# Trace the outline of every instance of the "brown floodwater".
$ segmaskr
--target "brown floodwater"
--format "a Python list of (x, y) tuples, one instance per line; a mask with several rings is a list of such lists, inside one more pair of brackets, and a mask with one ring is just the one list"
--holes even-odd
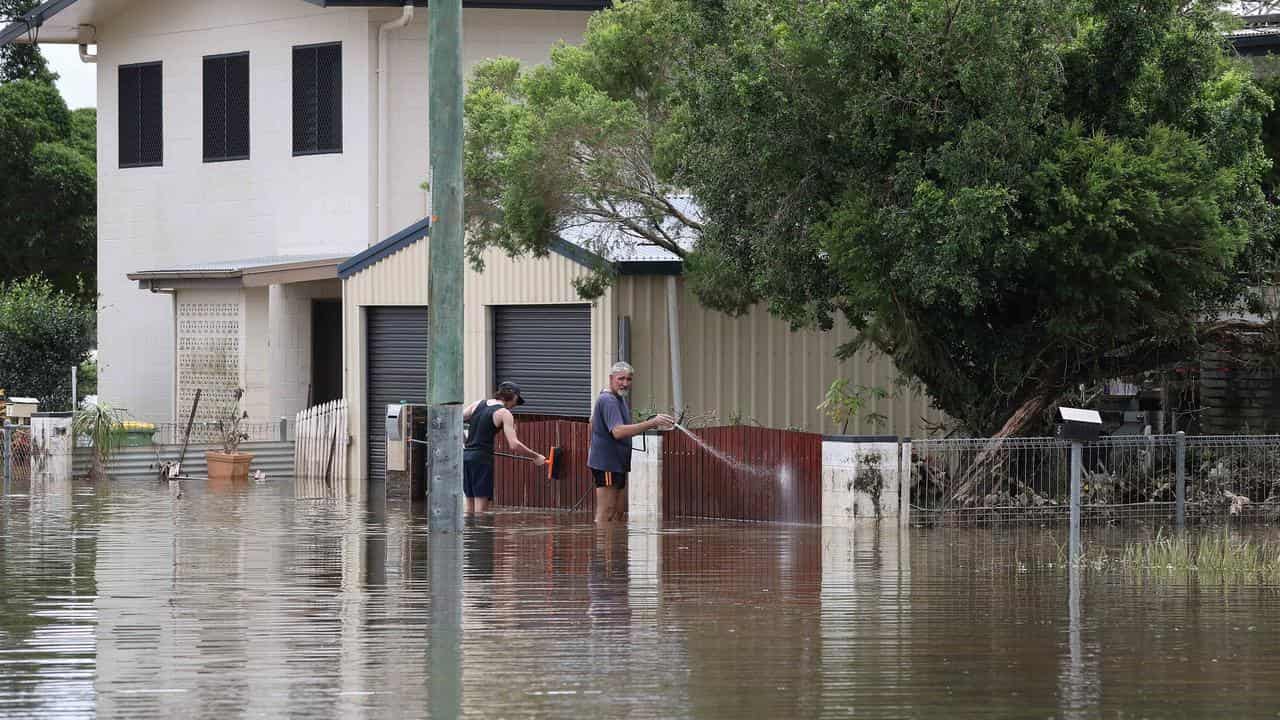
[[(430, 536), (423, 510), (400, 502), (296, 499), (287, 481), (217, 491), (191, 482), (179, 498), (151, 480), (118, 480), (107, 483), (38, 483), (0, 501), (0, 718), (57, 718), (504, 718), (983, 717), (1067, 718), (1280, 717), (1280, 591), (1260, 584), (1191, 576), (1066, 569), (1058, 554), (1066, 529), (917, 529), (905, 533), (890, 525), (846, 531), (803, 526), (689, 520), (597, 530), (586, 514), (504, 510), (470, 524), (461, 535)], [(1086, 534), (1093, 547), (1119, 544), (1146, 529)]]

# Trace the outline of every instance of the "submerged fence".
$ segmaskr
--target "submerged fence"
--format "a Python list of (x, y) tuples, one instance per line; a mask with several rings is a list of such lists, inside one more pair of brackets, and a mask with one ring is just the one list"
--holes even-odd
[[(520, 441), (530, 448), (545, 455), (552, 446), (560, 448), (555, 461), (560, 472), (560, 480), (548, 479), (546, 467), (537, 467), (527, 460), (503, 456), (495, 456), (495, 503), (500, 505), (571, 510), (595, 510), (594, 483), (587, 466), (587, 455), (590, 444), (590, 425), (586, 422), (562, 420), (526, 421), (522, 418), (518, 425)], [(496, 437), (495, 449), (499, 452), (512, 453), (501, 434)]]
[[(753, 427), (735, 426), (700, 429), (693, 432), (701, 441), (680, 432), (664, 432), (661, 443), (648, 444), (641, 438), (634, 457), (644, 453), (662, 454), (663, 514), (670, 517), (699, 517), (738, 520), (817, 522), (821, 520), (822, 439), (821, 435)], [(520, 439), (527, 446), (545, 455), (551, 446), (558, 447), (559, 480), (549, 479), (545, 467), (535, 467), (527, 460), (499, 455), (495, 459), (495, 503), (499, 505), (570, 510), (595, 510), (594, 482), (586, 463), (590, 440), (589, 423), (563, 420), (521, 421), (518, 427)], [(510, 452), (500, 434), (495, 448), (500, 452)]]
[(6, 422), (0, 430), (0, 479), (3, 483), (3, 494), (10, 494), (13, 482), (29, 480), (31, 471), (32, 438), (29, 426), (21, 426), (11, 425)]
[(294, 454), (296, 493), (298, 497), (331, 497), (345, 492), (347, 484), (348, 426), (348, 408), (346, 399), (339, 399), (300, 412), (296, 415)]
[(663, 514), (672, 517), (685, 516), (724, 519), (815, 523), (821, 520), (822, 435), (756, 427), (732, 426), (694, 430), (692, 436), (681, 432), (666, 432), (662, 443)]
[[(1171, 523), (1231, 520), (1259, 522), (1280, 521), (1280, 436), (1187, 436), (1180, 434), (1155, 436), (1113, 436), (1082, 445), (1081, 504), (1083, 522), (1102, 522), (1132, 519)], [(987, 439), (916, 440), (911, 443), (911, 517), (914, 524), (970, 524), (1067, 520), (1070, 509), (1070, 446), (1052, 438), (1017, 438), (998, 441)]]

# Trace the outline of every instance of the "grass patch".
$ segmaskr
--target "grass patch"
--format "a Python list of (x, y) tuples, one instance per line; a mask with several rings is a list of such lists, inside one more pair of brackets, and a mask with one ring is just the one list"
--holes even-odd
[[(1135, 579), (1194, 579), (1221, 582), (1234, 582), (1280, 585), (1280, 541), (1268, 538), (1260, 540), (1234, 537), (1225, 527), (1221, 532), (1167, 534), (1162, 530), (1151, 538), (1128, 542), (1119, 548), (1087, 543), (1077, 563), (1091, 570), (1120, 572)], [(1068, 544), (1055, 541), (1059, 563), (1068, 563)]]

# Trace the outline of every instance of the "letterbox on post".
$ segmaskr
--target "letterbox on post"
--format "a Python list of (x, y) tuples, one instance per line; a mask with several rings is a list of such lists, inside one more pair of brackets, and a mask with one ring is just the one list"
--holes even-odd
[(1098, 411), (1085, 409), (1058, 407), (1056, 413), (1056, 431), (1057, 437), (1063, 440), (1079, 442), (1091, 442), (1097, 440), (1102, 430), (1102, 420)]
[(1069, 554), (1071, 562), (1078, 562), (1081, 557), (1080, 525), (1082, 517), (1082, 470), (1083, 460), (1082, 453), (1083, 443), (1098, 440), (1102, 427), (1101, 415), (1095, 410), (1059, 407), (1056, 412), (1056, 433), (1059, 438), (1071, 442), (1070, 475), (1070, 521)]
[(405, 431), (406, 421), (403, 404), (388, 404), (386, 408), (385, 421), (385, 470), (389, 472), (406, 470)]

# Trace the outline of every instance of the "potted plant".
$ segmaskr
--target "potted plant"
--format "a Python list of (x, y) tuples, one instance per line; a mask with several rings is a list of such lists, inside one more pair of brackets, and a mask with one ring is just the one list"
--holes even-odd
[(208, 450), (206, 454), (209, 482), (247, 482), (250, 463), (254, 456), (239, 451), (239, 445), (249, 437), (242, 427), (242, 422), (249, 416), (240, 409), (239, 403), (245, 392), (241, 389), (236, 389), (229, 407), (216, 422), (216, 426), (222, 451)]
[(92, 463), (91, 476), (102, 477), (109, 459), (124, 443), (125, 435), (121, 412), (104, 402), (84, 404), (75, 411), (72, 422), (72, 431), (78, 437), (88, 437), (92, 447)]

